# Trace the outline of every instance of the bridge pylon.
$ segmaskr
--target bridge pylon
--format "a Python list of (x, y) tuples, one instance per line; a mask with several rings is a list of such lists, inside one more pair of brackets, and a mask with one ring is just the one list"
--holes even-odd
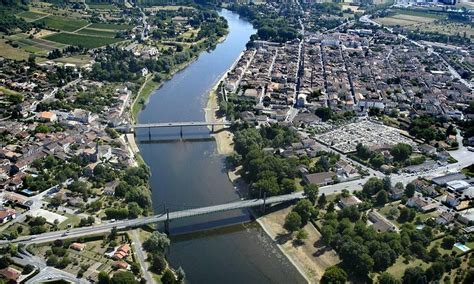
[(169, 237), (170, 233), (170, 224), (169, 215), (169, 211), (170, 210), (166, 209), (166, 213), (167, 217), (164, 223), (165, 226), (164, 230), (165, 232)]

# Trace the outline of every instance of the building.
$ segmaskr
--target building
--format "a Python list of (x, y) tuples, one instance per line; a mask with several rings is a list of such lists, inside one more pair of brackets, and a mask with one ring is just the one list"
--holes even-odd
[(360, 199), (353, 195), (350, 196), (346, 197), (341, 197), (339, 203), (339, 204), (342, 208), (350, 206), (354, 206), (359, 204), (363, 202)]
[(38, 120), (39, 120), (43, 122), (53, 122), (57, 121), (57, 115), (54, 113), (46, 111), (42, 112), (41, 111), (38, 115)]
[(444, 212), (438, 216), (435, 221), (436, 221), (436, 223), (441, 225), (445, 225), (453, 221), (455, 217), (452, 213), (446, 212)]
[(383, 216), (379, 213), (374, 211), (370, 211), (368, 215), (368, 219), (372, 222), (372, 225), (377, 232), (397, 232), (399, 231), (397, 227)]
[(71, 249), (78, 251), (83, 251), (85, 249), (86, 245), (86, 244), (74, 242), (70, 246)]
[(453, 180), (455, 181), (450, 181), (446, 183), (446, 184), (448, 188), (449, 189), (453, 191), (462, 191), (470, 187), (470, 185), (468, 182), (461, 180)]
[(122, 269), (126, 270), (128, 269), (130, 265), (127, 262), (123, 261), (115, 261), (112, 263), (112, 267), (115, 269)]
[(0, 209), (0, 224), (2, 224), (7, 223), (7, 222), (16, 218), (16, 211), (12, 209), (7, 209), (4, 208)]
[(14, 283), (18, 283), (18, 281), (21, 275), (21, 272), (11, 267), (6, 267), (8, 268), (1, 269), (0, 272), (0, 276), (5, 279), (6, 279), (10, 282)]
[(307, 174), (303, 176), (303, 179), (305, 183), (310, 184), (315, 184), (319, 186), (324, 186), (329, 184), (333, 182), (333, 177), (337, 175), (333, 172), (320, 172), (322, 173), (317, 173)]
[(113, 256), (114, 259), (123, 259), (127, 258), (130, 253), (130, 247), (128, 244), (124, 244), (120, 246), (119, 246), (117, 250), (115, 252)]

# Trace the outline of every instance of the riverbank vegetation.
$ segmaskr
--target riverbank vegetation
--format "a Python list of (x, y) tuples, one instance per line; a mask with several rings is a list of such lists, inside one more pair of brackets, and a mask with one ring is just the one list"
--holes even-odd
[(280, 8), (278, 13), (273, 9), (265, 5), (243, 4), (233, 4), (227, 8), (248, 19), (254, 26), (258, 30), (256, 35), (252, 36), (252, 40), (258, 39), (279, 42), (284, 42), (293, 40), (297, 38), (302, 38), (298, 31), (300, 27), (298, 20), (299, 12), (300, 11), (293, 2), (284, 2), (279, 4)]

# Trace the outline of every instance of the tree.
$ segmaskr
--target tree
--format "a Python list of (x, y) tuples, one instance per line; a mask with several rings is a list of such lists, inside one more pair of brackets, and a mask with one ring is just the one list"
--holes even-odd
[(389, 176), (385, 176), (383, 179), (383, 189), (388, 192), (389, 191), (393, 188), (392, 187), (391, 178)]
[(393, 156), (395, 161), (400, 161), (402, 162), (408, 159), (410, 156), (412, 152), (412, 148), (410, 145), (403, 143), (397, 143), (390, 151), (390, 152)]
[(298, 241), (302, 242), (308, 238), (308, 233), (302, 228), (298, 230), (296, 237)]
[(294, 208), (293, 211), (298, 213), (301, 217), (302, 225), (304, 225), (311, 219), (317, 216), (317, 212), (314, 206), (309, 200), (305, 199), (302, 200), (298, 201), (298, 202)]
[(327, 202), (327, 199), (325, 194), (323, 193), (322, 193), (318, 200), (318, 207), (322, 209), (323, 208), (324, 208)]
[(175, 272), (176, 272), (177, 280), (179, 283), (183, 283), (185, 279), (185, 273), (183, 269), (181, 268), (183, 267), (179, 267)]
[(292, 211), (286, 216), (285, 220), (284, 227), (287, 231), (291, 233), (299, 229), (302, 225), (302, 219), (300, 215), (296, 212)]
[(369, 162), (372, 166), (373, 167), (377, 169), (381, 167), (384, 164), (385, 160), (384, 156), (382, 154), (378, 153), (376, 154), (370, 158)]
[(380, 179), (375, 177), (372, 177), (364, 184), (363, 189), (363, 193), (367, 196), (371, 196), (377, 193), (384, 188), (383, 183), (384, 182)]
[(419, 267), (410, 267), (405, 270), (402, 280), (403, 284), (426, 284), (427, 282), (426, 277), (423, 270)]
[(318, 186), (313, 184), (309, 184), (304, 186), (304, 195), (310, 200), (312, 204), (315, 204), (316, 200), (317, 200), (318, 192), (319, 191)]
[(167, 265), (166, 261), (162, 254), (158, 253), (154, 253), (150, 255), (151, 263), (151, 269), (158, 274), (164, 273), (163, 272)]
[(451, 250), (453, 247), (456, 241), (456, 238), (452, 236), (449, 235), (444, 238), (443, 238), (442, 242), (442, 246), (444, 249)]
[(319, 117), (320, 117), (322, 121), (326, 121), (330, 119), (332, 116), (332, 110), (328, 107), (322, 107), (317, 109), (316, 108), (315, 114)]
[(162, 283), (165, 284), (174, 284), (176, 282), (176, 278), (172, 271), (170, 269), (166, 269), (166, 270), (161, 278)]
[(376, 204), (381, 206), (388, 202), (388, 193), (384, 190), (382, 190), (378, 192), (376, 198)]
[(135, 276), (130, 272), (127, 271), (123, 272), (118, 272), (114, 274), (110, 281), (110, 284), (136, 284), (140, 283), (135, 279)]
[(357, 155), (360, 158), (364, 160), (366, 160), (370, 158), (371, 157), (371, 153), (368, 147), (362, 144), (363, 143), (358, 143), (356, 147)]
[(8, 267), (11, 263), (11, 259), (7, 256), (6, 257), (5, 255), (0, 258), (0, 269), (3, 269)]
[(98, 276), (98, 284), (109, 284), (110, 282), (110, 278), (107, 272), (103, 271), (100, 271), (99, 275)]
[(161, 233), (157, 231), (154, 231), (152, 235), (143, 243), (143, 247), (146, 251), (150, 252), (159, 253), (164, 253), (167, 248), (169, 247), (170, 243), (170, 241), (166, 234)]
[(399, 284), (402, 282), (398, 280), (393, 276), (389, 273), (388, 272), (384, 272), (379, 276), (378, 281), (378, 283), (381, 284)]
[(414, 196), (416, 188), (414, 184), (413, 183), (409, 183), (409, 185), (408, 183), (405, 189), (405, 192), (404, 192), (407, 197), (410, 198)]
[(399, 214), (398, 220), (400, 223), (409, 222), (413, 221), (416, 215), (416, 213), (413, 209), (407, 208), (402, 208), (400, 211), (400, 216)]
[(326, 284), (344, 284), (347, 280), (347, 274), (343, 269), (336, 266), (333, 266), (326, 269), (324, 274), (322, 278), (321, 279), (321, 283)]

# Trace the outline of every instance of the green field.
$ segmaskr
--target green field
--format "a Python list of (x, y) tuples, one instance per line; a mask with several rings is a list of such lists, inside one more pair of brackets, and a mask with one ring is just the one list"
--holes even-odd
[(63, 17), (52, 15), (49, 16), (41, 19), (36, 22), (42, 22), (48, 27), (59, 30), (67, 31), (71, 32), (81, 28), (87, 25), (88, 23), (87, 21), (74, 19), (70, 19)]
[(120, 24), (104, 23), (92, 23), (88, 28), (96, 29), (115, 30), (127, 30), (131, 28), (132, 26), (124, 24)]
[(115, 10), (116, 8), (116, 7), (110, 4), (88, 4), (88, 5), (90, 9), (107, 10)]
[(40, 13), (29, 11), (25, 11), (18, 14), (16, 15), (26, 20), (27, 21), (34, 21), (47, 15), (47, 14)]
[(123, 40), (124, 39), (108, 38), (100, 37), (83, 35), (67, 33), (60, 33), (47, 36), (46, 35), (45, 39), (52, 41), (70, 45), (81, 46), (87, 48), (94, 48), (106, 45), (115, 43)]
[(112, 31), (100, 30), (85, 28), (77, 32), (79, 34), (96, 36), (103, 37), (114, 38), (116, 34), (116, 32)]

